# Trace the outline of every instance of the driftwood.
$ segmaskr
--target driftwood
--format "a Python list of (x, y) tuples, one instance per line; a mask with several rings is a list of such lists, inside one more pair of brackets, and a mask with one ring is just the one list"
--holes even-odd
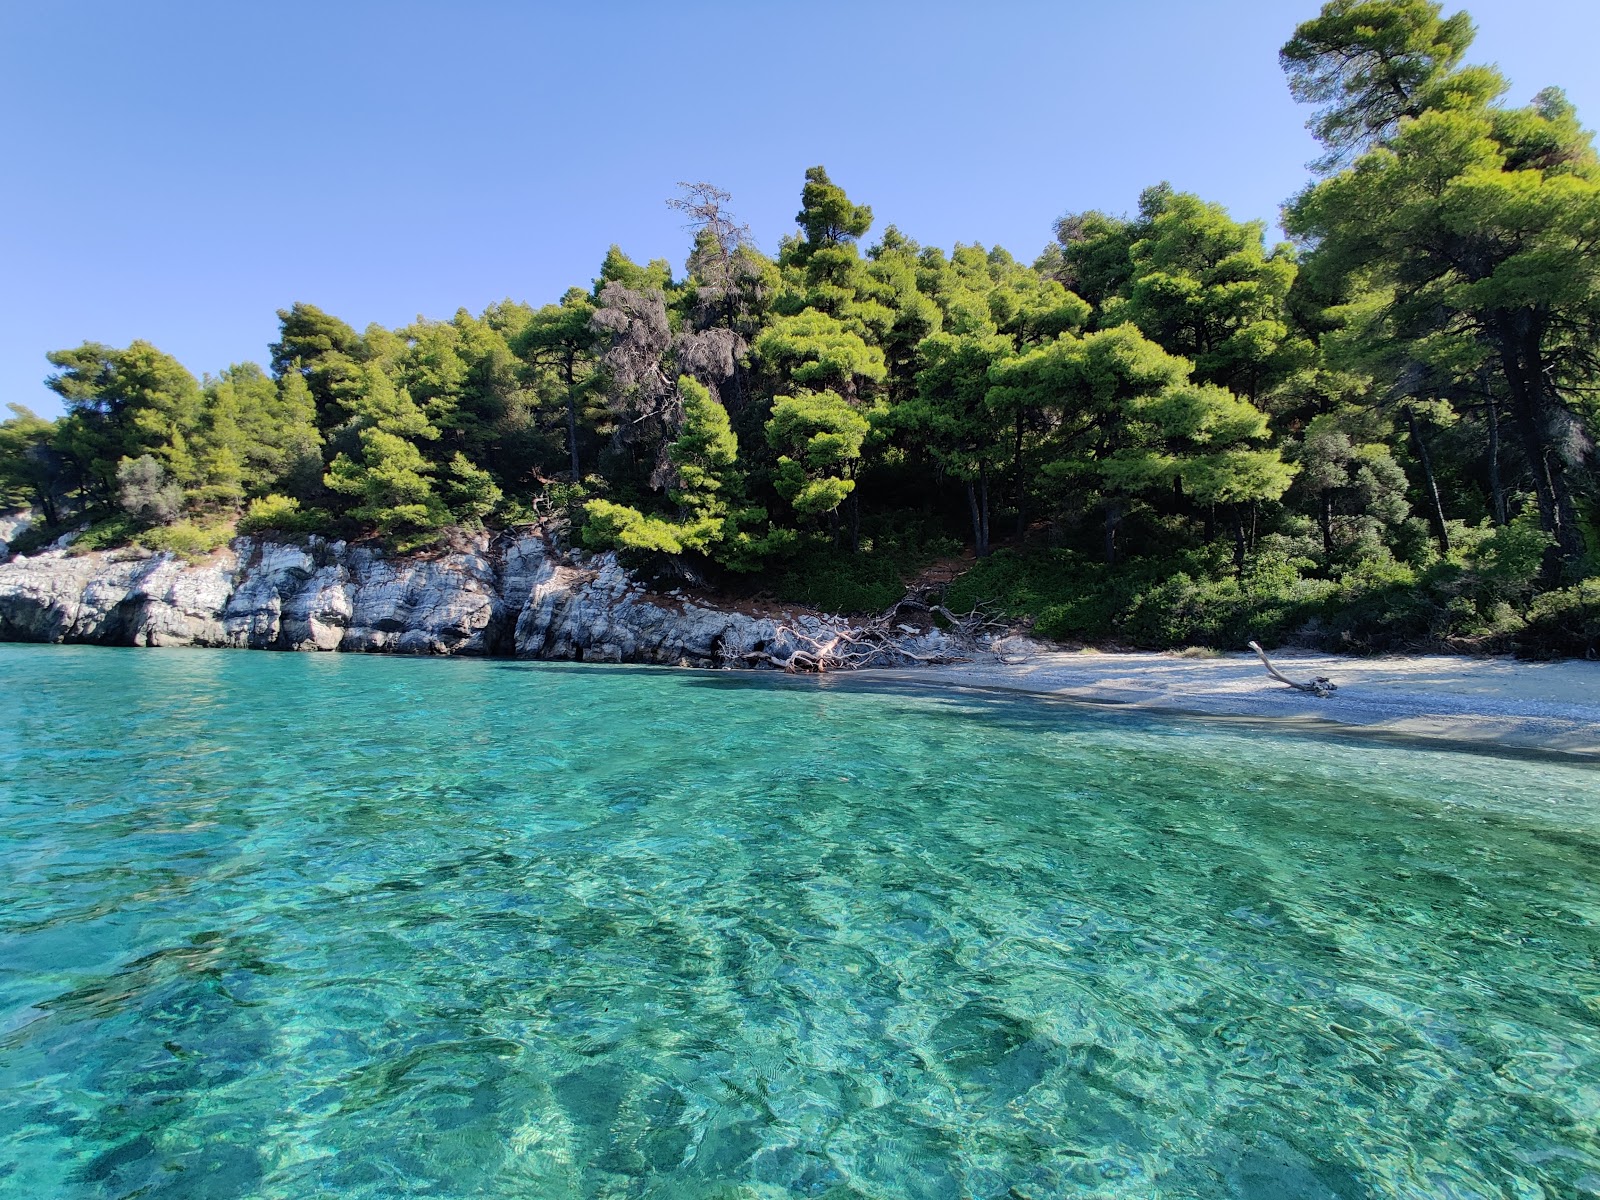
[(1258, 643), (1252, 640), (1247, 645), (1256, 652), (1270, 677), (1297, 690), (1309, 693), (1321, 698), (1328, 696), (1337, 690), (1337, 686), (1326, 677), (1319, 676), (1308, 682), (1299, 682), (1291, 679), (1281, 673), (1272, 663), (1266, 653)]
[[(967, 662), (979, 651), (979, 635), (991, 628), (1005, 627), (977, 611), (962, 618), (940, 603), (927, 601), (909, 595), (876, 616), (842, 629), (813, 634), (788, 625), (778, 626), (776, 642), (793, 647), (786, 655), (767, 649), (744, 654), (745, 661), (764, 662), (790, 673), (820, 673), (855, 670), (871, 666), (937, 665)], [(945, 632), (952, 649), (924, 654), (910, 649), (908, 642), (922, 633), (918, 628), (902, 623), (902, 613), (907, 610), (943, 617), (950, 627)]]

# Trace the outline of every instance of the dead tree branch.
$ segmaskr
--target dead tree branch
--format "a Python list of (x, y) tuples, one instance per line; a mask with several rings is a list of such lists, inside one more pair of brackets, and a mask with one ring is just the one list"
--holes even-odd
[(1323, 698), (1337, 691), (1337, 686), (1326, 677), (1319, 676), (1308, 682), (1297, 682), (1282, 674), (1272, 663), (1266, 653), (1258, 643), (1252, 640), (1247, 645), (1256, 652), (1270, 677), (1294, 689)]

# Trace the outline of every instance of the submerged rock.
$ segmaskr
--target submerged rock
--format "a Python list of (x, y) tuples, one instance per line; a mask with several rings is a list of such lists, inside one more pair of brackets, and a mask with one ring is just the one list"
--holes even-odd
[[(280, 650), (369, 651), (420, 654), (514, 655), (527, 658), (704, 666), (774, 666), (785, 660), (807, 639), (826, 638), (852, 630), (846, 618), (809, 614), (760, 615), (651, 591), (609, 555), (564, 555), (541, 536), (482, 535), (448, 552), (394, 557), (368, 546), (311, 538), (301, 546), (242, 537), (204, 561), (190, 564), (171, 555), (128, 550), (70, 555), (57, 549), (0, 563), (0, 640), (155, 646), (219, 646)], [(910, 655), (935, 655), (953, 650), (943, 633), (907, 626), (902, 641)], [(908, 659), (885, 653), (884, 664)]]

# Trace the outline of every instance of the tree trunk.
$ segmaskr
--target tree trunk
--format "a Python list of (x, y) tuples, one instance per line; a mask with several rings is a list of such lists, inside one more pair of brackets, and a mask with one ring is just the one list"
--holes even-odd
[(1540, 334), (1530, 319), (1517, 320), (1507, 315), (1496, 324), (1498, 346), (1512, 399), (1513, 416), (1534, 483), (1542, 528), (1554, 538), (1545, 571), (1552, 582), (1559, 577), (1563, 562), (1575, 562), (1584, 551), (1563, 461), (1548, 443), (1544, 428), (1550, 403), (1545, 390)]
[(568, 444), (570, 460), (571, 480), (575, 485), (581, 479), (578, 444), (576, 400), (573, 363), (569, 357), (565, 364), (565, 377), (567, 396), (567, 422)]
[(1508, 524), (1506, 498), (1501, 472), (1500, 438), (1498, 405), (1492, 394), (1486, 394), (1486, 411), (1488, 430), (1488, 467), (1492, 504), (1496, 523), (1502, 527)]
[(983, 553), (986, 557), (991, 547), (990, 506), (989, 486), (986, 468), (980, 470), (979, 485), (979, 509), (982, 529)]
[(978, 558), (986, 557), (989, 552), (985, 518), (980, 504), (978, 490), (975, 482), (969, 478), (965, 483), (966, 493), (973, 532), (975, 553)]
[(1331, 563), (1334, 551), (1332, 532), (1333, 510), (1333, 489), (1325, 488), (1320, 493), (1319, 502), (1319, 522), (1321, 529), (1325, 558)]
[(575, 484), (580, 480), (580, 470), (577, 435), (576, 397), (569, 389), (567, 400), (567, 426), (571, 479)]
[(1422, 435), (1413, 409), (1408, 405), (1405, 410), (1409, 435), (1423, 471), (1426, 495), (1429, 507), (1429, 517), (1441, 554), (1447, 554), (1450, 548), (1448, 532), (1439, 491), (1427, 445)]
[(1016, 539), (1019, 544), (1024, 540), (1026, 533), (1026, 490), (1023, 460), (1024, 427), (1020, 410), (1016, 416), (1014, 460), (1016, 517)]
[(850, 496), (850, 524), (851, 546), (852, 553), (860, 553), (860, 512), (859, 497), (853, 489)]
[(1248, 549), (1243, 506), (1237, 502), (1232, 505), (1234, 532), (1234, 564), (1236, 577), (1242, 578), (1246, 565)]
[(1105, 512), (1104, 546), (1107, 565), (1115, 565), (1117, 552), (1116, 535), (1117, 528), (1124, 515), (1124, 508), (1121, 501), (1107, 501)]

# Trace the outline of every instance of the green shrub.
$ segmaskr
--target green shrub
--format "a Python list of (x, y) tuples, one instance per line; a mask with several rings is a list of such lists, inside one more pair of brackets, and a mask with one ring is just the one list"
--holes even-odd
[(685, 549), (682, 539), (683, 527), (661, 518), (649, 516), (634, 508), (602, 499), (593, 499), (584, 504), (581, 540), (588, 549), (629, 551), (638, 554), (652, 554), (680, 555)]
[(938, 525), (913, 513), (900, 512), (863, 520), (860, 532), (860, 550), (854, 552), (819, 535), (800, 535), (801, 541), (780, 531), (768, 531), (763, 538), (762, 554), (768, 561), (759, 582), (779, 601), (808, 605), (832, 612), (851, 615), (881, 612), (905, 596), (908, 583), (935, 560), (960, 554), (962, 542), (947, 535)]
[(1533, 601), (1528, 610), (1525, 624), (1514, 640), (1515, 651), (1520, 657), (1543, 658), (1574, 656), (1593, 658), (1600, 654), (1600, 577), (1584, 580), (1575, 586), (1541, 595)]
[(1121, 635), (1140, 647), (1161, 648), (1187, 644), (1237, 650), (1253, 639), (1269, 645), (1280, 644), (1322, 616), (1336, 585), (1329, 581), (1303, 577), (1297, 561), (1265, 553), (1254, 560), (1241, 578), (1230, 574), (1197, 579), (1181, 571), (1136, 594), (1118, 625)]
[(1537, 588), (1545, 554), (1555, 540), (1538, 526), (1536, 514), (1527, 511), (1506, 526), (1493, 529), (1480, 538), (1461, 556), (1472, 577), (1468, 583), (1479, 607), (1490, 608), (1499, 603), (1525, 604)]
[(70, 544), (69, 553), (79, 554), (123, 546), (132, 543), (142, 526), (132, 517), (122, 512), (94, 523)]
[(300, 534), (323, 531), (328, 528), (331, 521), (328, 513), (318, 508), (303, 509), (298, 499), (275, 494), (270, 494), (251, 501), (244, 516), (238, 521), (237, 531), (242, 534), (269, 532), (288, 534)]
[(204, 557), (227, 543), (235, 532), (227, 523), (202, 525), (187, 520), (146, 530), (138, 535), (137, 542), (148, 549), (173, 553), (188, 559)]
[(1138, 561), (1113, 569), (1072, 550), (1040, 550), (1025, 552), (1002, 548), (951, 583), (945, 602), (953, 611), (967, 612), (983, 605), (1002, 617), (1035, 617), (1035, 628), (1042, 636), (1062, 639), (1107, 637), (1119, 612), (1125, 607), (1133, 574), (1140, 570)]
[(772, 577), (771, 589), (778, 600), (806, 605), (834, 613), (857, 614), (880, 612), (905, 596), (907, 577), (923, 564), (912, 565), (892, 554), (854, 553), (827, 545), (811, 545), (802, 550), (778, 569)]

